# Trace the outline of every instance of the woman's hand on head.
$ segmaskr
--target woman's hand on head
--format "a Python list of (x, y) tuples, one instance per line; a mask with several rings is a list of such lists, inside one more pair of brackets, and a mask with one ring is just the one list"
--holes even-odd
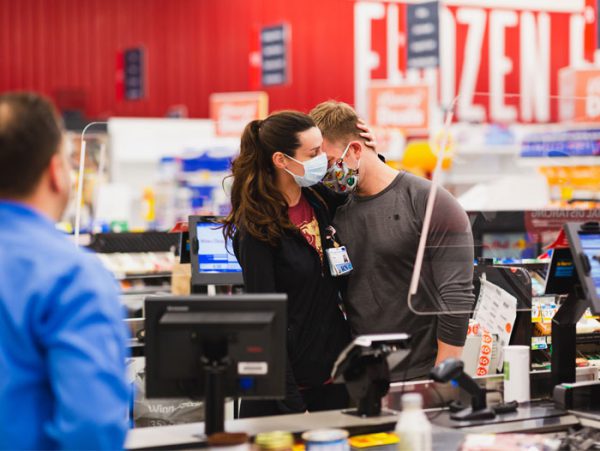
[(376, 140), (375, 136), (369, 127), (366, 122), (359, 118), (359, 122), (356, 125), (358, 129), (362, 131), (359, 135), (366, 140), (365, 145), (370, 148), (376, 151)]

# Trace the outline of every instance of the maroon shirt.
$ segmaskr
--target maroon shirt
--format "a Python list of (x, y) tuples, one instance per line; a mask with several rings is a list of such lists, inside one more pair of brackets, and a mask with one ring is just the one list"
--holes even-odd
[(288, 209), (289, 218), (294, 225), (296, 225), (308, 242), (318, 253), (323, 262), (323, 251), (319, 225), (313, 209), (304, 195), (302, 195), (298, 204)]

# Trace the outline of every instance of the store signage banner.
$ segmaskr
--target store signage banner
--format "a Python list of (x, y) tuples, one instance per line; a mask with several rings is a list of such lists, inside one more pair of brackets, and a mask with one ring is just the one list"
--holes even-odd
[[(596, 49), (600, 49), (600, 20), (596, 17), (594, 23), (595, 21), (596, 29), (596, 43), (595, 47)], [(600, 0), (596, 0), (596, 7), (595, 12), (597, 17), (599, 10), (600, 12)]]
[(425, 131), (429, 128), (430, 110), (430, 90), (428, 85), (420, 84), (386, 85), (373, 84), (369, 90), (370, 107), (369, 112), (369, 122), (376, 127), (388, 127), (401, 129), (405, 131)]
[(407, 67), (415, 69), (439, 67), (439, 28), (438, 1), (426, 3), (410, 4), (407, 7)]
[(577, 129), (555, 132), (547, 131), (526, 135), (523, 139), (521, 147), (521, 157), (571, 157), (600, 156), (600, 129)]
[(406, 4), (395, 1), (357, 1), (354, 6), (354, 73), (355, 105), (360, 114), (367, 115), (369, 108), (368, 90), (373, 80), (382, 80), (391, 84), (406, 81), (439, 80), (439, 97), (442, 105), (449, 105), (459, 95), (455, 115), (457, 121), (504, 123), (542, 123), (558, 120), (558, 102), (552, 98), (558, 94), (558, 72), (562, 67), (574, 66), (591, 57), (585, 38), (587, 32), (595, 28), (595, 23), (590, 23), (584, 0), (445, 0), (439, 4), (439, 69), (411, 70), (407, 62), (411, 61), (410, 47), (411, 37), (406, 35), (404, 24), (408, 23), (409, 8)]
[(559, 76), (560, 110), (559, 115), (561, 121), (590, 122), (600, 122), (600, 69), (579, 69), (565, 68), (560, 71)]
[(261, 52), (262, 85), (266, 87), (270, 86), (283, 85), (289, 82), (289, 61), (288, 48), (289, 30), (287, 25), (282, 24), (273, 26), (263, 27), (260, 34)]
[[(577, 222), (581, 223), (594, 221), (596, 222), (600, 221), (600, 209), (589, 210), (579, 209), (566, 209), (560, 210), (557, 209), (553, 210), (525, 211), (525, 227), (531, 240), (543, 242), (548, 241), (552, 242), (556, 236), (560, 233), (565, 223), (570, 222)], [(549, 240), (543, 240), (549, 235)]]
[(230, 137), (240, 137), (246, 125), (253, 120), (265, 118), (268, 112), (268, 95), (264, 92), (239, 92), (235, 93), (215, 93), (210, 96), (210, 117), (215, 123), (217, 136)]
[(141, 48), (132, 48), (124, 50), (123, 54), (123, 68), (124, 100), (142, 100), (145, 96), (145, 65), (144, 50)]

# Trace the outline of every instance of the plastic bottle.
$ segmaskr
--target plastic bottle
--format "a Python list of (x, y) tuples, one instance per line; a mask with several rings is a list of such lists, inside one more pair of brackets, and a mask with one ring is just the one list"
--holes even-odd
[(431, 451), (432, 447), (432, 430), (431, 425), (425, 413), (422, 408), (423, 402), (422, 396), (417, 393), (409, 393), (402, 396), (402, 409), (396, 427), (396, 433), (400, 436), (399, 451)]
[(176, 201), (177, 181), (178, 163), (176, 159), (172, 157), (163, 157), (159, 162), (158, 178), (156, 182), (156, 224), (158, 229), (163, 230), (167, 230), (174, 226), (176, 219)]
[(143, 218), (147, 229), (150, 230), (154, 228), (155, 221), (156, 201), (154, 190), (150, 187), (146, 187), (143, 192)]

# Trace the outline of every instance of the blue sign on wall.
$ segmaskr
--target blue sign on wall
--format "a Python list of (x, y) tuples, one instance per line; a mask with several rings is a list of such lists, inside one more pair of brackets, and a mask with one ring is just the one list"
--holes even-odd
[(144, 57), (144, 52), (142, 48), (131, 48), (125, 50), (123, 54), (124, 62), (124, 98), (127, 100), (139, 100), (145, 98), (145, 84), (144, 80), (145, 76)]
[(274, 26), (263, 27), (260, 34), (261, 48), (262, 76), (262, 86), (273, 86), (287, 84), (289, 75), (288, 52), (288, 26), (284, 25), (276, 25)]
[(439, 25), (438, 2), (434, 2), (411, 4), (407, 5), (407, 64), (408, 68), (420, 69), (425, 68), (433, 68), (439, 66)]

